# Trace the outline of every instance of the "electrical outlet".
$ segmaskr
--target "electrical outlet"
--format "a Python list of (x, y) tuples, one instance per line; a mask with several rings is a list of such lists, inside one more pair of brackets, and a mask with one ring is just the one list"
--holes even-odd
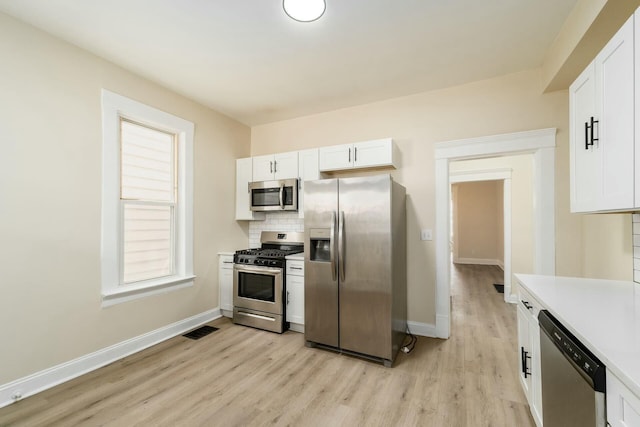
[(432, 230), (430, 229), (425, 229), (421, 230), (421, 240), (426, 241), (431, 241), (432, 239)]

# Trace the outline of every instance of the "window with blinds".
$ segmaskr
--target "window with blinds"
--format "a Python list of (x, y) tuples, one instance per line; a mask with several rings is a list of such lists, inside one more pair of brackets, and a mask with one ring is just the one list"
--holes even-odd
[(121, 284), (128, 284), (173, 275), (175, 271), (175, 224), (177, 193), (177, 135), (121, 118), (120, 123), (121, 158), (120, 177), (121, 229)]

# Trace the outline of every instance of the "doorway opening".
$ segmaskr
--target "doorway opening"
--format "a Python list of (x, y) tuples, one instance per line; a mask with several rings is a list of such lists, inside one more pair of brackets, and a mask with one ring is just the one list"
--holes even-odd
[(450, 254), (449, 235), (451, 186), (450, 179), (450, 163), (457, 160), (477, 159), (518, 154), (532, 154), (533, 160), (533, 260), (535, 274), (555, 274), (555, 162), (556, 128), (545, 129), (438, 143), (435, 148), (436, 204), (436, 336), (440, 338), (449, 338), (451, 329), (450, 276)]
[(511, 289), (512, 254), (511, 250), (512, 240), (512, 220), (511, 169), (495, 169), (493, 170), (476, 170), (452, 172), (450, 176), (451, 198), (450, 244), (453, 264), (468, 264), (497, 265), (503, 272), (504, 302), (512, 302)]

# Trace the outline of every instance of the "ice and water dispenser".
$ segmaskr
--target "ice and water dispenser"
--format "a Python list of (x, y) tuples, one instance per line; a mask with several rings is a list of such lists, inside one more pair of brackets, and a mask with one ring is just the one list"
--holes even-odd
[(331, 262), (331, 229), (326, 229), (310, 229), (310, 261), (321, 262)]

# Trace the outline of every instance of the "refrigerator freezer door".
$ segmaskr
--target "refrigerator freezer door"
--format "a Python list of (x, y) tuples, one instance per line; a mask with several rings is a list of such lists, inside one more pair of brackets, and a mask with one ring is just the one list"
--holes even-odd
[(376, 177), (339, 179), (339, 200), (340, 220), (345, 219), (340, 226), (343, 243), (338, 261), (340, 273), (345, 276), (339, 285), (340, 303), (339, 307), (340, 319), (340, 348), (389, 360), (393, 360), (391, 324), (392, 313), (391, 228), (391, 180), (388, 174)]
[[(338, 285), (335, 260), (337, 256), (336, 249), (336, 235), (337, 225), (338, 183), (337, 179), (305, 182), (305, 265), (305, 340), (335, 347), (339, 347)], [(320, 255), (328, 243), (321, 240), (325, 234), (329, 236), (329, 256)], [(315, 250), (311, 250), (312, 243), (316, 245)]]

